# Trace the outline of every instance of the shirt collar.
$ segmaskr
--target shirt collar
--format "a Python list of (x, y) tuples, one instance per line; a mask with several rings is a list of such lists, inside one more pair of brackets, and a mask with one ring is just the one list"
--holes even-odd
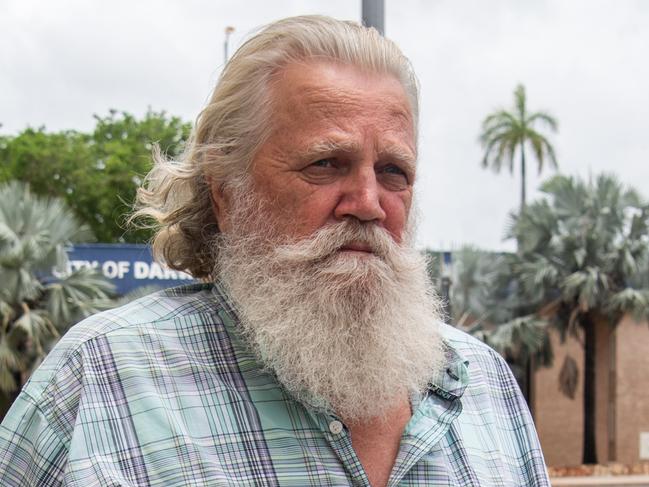
[(448, 341), (444, 340), (443, 344), (444, 350), (444, 361), (443, 366), (438, 369), (429, 383), (428, 388), (431, 392), (446, 400), (454, 400), (462, 396), (469, 382), (469, 376), (468, 369), (469, 361), (460, 354)]

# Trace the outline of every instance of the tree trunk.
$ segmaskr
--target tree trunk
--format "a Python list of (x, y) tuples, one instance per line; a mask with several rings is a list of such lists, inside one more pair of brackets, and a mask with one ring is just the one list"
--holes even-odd
[(591, 314), (588, 313), (582, 316), (581, 322), (585, 332), (584, 369), (584, 386), (583, 409), (584, 419), (583, 442), (583, 464), (597, 464), (596, 436), (596, 398), (595, 394), (596, 386), (596, 323)]
[(526, 204), (526, 164), (525, 159), (524, 140), (521, 146), (521, 203), (520, 207), (521, 211), (525, 208)]

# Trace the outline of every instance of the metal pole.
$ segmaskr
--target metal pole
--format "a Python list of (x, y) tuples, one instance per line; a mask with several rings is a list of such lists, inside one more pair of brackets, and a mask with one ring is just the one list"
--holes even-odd
[(229, 39), (230, 35), (234, 32), (235, 28), (231, 26), (227, 26), (225, 29), (224, 48), (224, 63), (227, 63), (229, 56), (228, 48), (229, 44)]
[(364, 25), (368, 27), (374, 27), (381, 35), (385, 35), (384, 22), (384, 0), (362, 0), (362, 20)]

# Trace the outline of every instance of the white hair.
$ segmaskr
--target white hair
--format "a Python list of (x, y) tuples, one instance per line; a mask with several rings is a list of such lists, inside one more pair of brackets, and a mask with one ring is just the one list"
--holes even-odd
[(328, 60), (351, 65), (375, 73), (393, 76), (399, 80), (408, 96), (415, 127), (418, 115), (418, 86), (411, 64), (394, 42), (382, 37), (374, 28), (367, 28), (354, 22), (342, 21), (322, 16), (302, 16), (280, 20), (265, 27), (241, 46), (224, 68), (208, 104), (199, 115), (184, 154), (179, 161), (169, 161), (158, 151), (154, 152), (155, 164), (138, 193), (137, 210), (131, 218), (147, 217), (149, 222), (140, 224), (157, 230), (153, 240), (154, 255), (172, 268), (188, 272), (197, 278), (210, 278), (215, 262), (215, 254), (208, 244), (219, 232), (211, 201), (210, 183), (225, 187), (237, 187), (244, 181), (254, 156), (269, 136), (273, 101), (269, 95), (272, 82), (283, 67), (291, 63), (313, 60)]

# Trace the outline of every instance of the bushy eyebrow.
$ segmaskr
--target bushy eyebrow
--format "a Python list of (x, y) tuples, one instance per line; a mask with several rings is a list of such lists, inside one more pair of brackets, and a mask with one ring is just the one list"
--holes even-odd
[(349, 153), (360, 152), (361, 148), (356, 142), (350, 141), (342, 141), (332, 139), (320, 140), (309, 145), (298, 153), (305, 158), (313, 157), (317, 157), (318, 155), (336, 153)]
[(416, 154), (406, 146), (398, 144), (390, 144), (381, 148), (379, 152), (379, 158), (383, 160), (393, 160), (406, 165), (408, 169), (414, 173), (416, 168)]
[[(352, 153), (361, 151), (360, 145), (353, 141), (343, 141), (332, 139), (327, 139), (314, 142), (303, 149), (298, 151), (297, 156), (301, 159), (307, 159), (317, 157), (321, 155), (339, 153)], [(405, 164), (414, 172), (416, 164), (416, 154), (406, 146), (399, 144), (388, 144), (380, 148), (378, 155), (380, 160), (393, 160), (400, 163)]]

